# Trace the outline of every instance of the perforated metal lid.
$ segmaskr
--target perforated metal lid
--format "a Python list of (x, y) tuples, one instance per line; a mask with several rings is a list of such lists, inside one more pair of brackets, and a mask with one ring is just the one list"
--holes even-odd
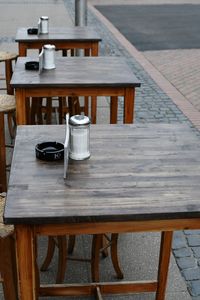
[(70, 118), (69, 123), (72, 125), (76, 126), (85, 125), (86, 125), (90, 124), (90, 120), (88, 116), (80, 115), (75, 115), (71, 117)]
[(44, 44), (44, 49), (47, 50), (55, 50), (55, 45), (47, 44), (45, 46)]
[(47, 16), (41, 16), (40, 19), (43, 20), (48, 20), (50, 18)]

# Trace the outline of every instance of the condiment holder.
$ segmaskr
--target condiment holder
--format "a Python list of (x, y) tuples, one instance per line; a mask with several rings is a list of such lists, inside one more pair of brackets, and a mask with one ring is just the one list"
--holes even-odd
[(90, 157), (90, 121), (89, 117), (82, 115), (75, 115), (69, 118), (69, 114), (67, 114), (66, 117), (66, 134), (64, 146), (64, 178), (66, 178), (68, 163), (68, 157), (74, 160), (84, 160)]
[(48, 70), (53, 69), (55, 69), (55, 45), (46, 44), (48, 45), (44, 45), (43, 50), (43, 68)]
[(47, 16), (41, 16), (38, 22), (38, 34), (48, 34), (49, 32), (49, 17)]
[(89, 117), (82, 115), (74, 115), (76, 116), (72, 116), (69, 120), (70, 135), (69, 142), (69, 156), (71, 159), (78, 160), (82, 160), (86, 159), (90, 157), (89, 141), (90, 137), (90, 121)]

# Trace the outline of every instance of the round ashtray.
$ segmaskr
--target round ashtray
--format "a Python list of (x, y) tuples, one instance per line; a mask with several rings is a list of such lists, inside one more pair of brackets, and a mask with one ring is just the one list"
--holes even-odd
[(27, 32), (29, 35), (34, 35), (38, 34), (38, 28), (29, 28), (28, 27)]
[(28, 70), (39, 70), (39, 62), (37, 61), (29, 61), (25, 63), (25, 69)]
[(35, 148), (36, 156), (39, 159), (47, 161), (55, 161), (60, 160), (64, 158), (64, 146), (62, 143), (54, 142), (42, 142), (44, 143), (37, 144)]

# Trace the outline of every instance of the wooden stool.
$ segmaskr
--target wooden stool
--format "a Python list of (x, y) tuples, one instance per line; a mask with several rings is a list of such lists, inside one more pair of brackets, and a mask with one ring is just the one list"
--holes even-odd
[[(11, 76), (12, 78), (13, 68), (13, 62), (16, 62), (18, 55), (15, 53), (0, 51), (0, 62), (3, 62), (5, 65), (5, 78), (0, 78), (0, 80), (5, 80), (6, 84), (6, 87), (4, 88), (0, 88), (0, 90), (5, 90), (7, 95), (14, 95), (14, 90), (10, 84)], [(13, 140), (14, 138), (14, 132), (13, 132), (11, 124), (13, 120), (13, 114), (7, 114), (8, 120), (8, 126), (10, 135)]]
[(1, 276), (0, 281), (2, 282), (4, 295), (5, 300), (18, 300), (17, 283), (16, 261), (15, 248), (14, 231), (14, 227), (11, 225), (4, 225), (3, 222), (3, 214), (5, 202), (5, 200), (0, 194), (0, 274)]
[(11, 95), (0, 95), (0, 191), (5, 192), (6, 192), (7, 188), (6, 166), (6, 158), (5, 139), (5, 131), (4, 118), (5, 114), (10, 114), (15, 112), (16, 106), (15, 101), (15, 97)]
[(99, 282), (99, 255), (101, 252), (103, 257), (108, 256), (107, 248), (110, 247), (111, 251), (111, 255), (112, 263), (116, 273), (118, 279), (123, 279), (123, 274), (120, 268), (118, 260), (117, 248), (118, 234), (111, 234), (111, 238), (108, 238), (108, 236), (103, 234), (93, 235), (92, 241), (91, 258), (88, 259), (82, 258), (69, 257), (68, 254), (72, 254), (75, 244), (75, 236), (69, 236), (69, 244), (67, 248), (67, 240), (66, 236), (59, 236), (55, 237), (51, 236), (48, 239), (48, 245), (47, 254), (45, 259), (40, 269), (42, 271), (46, 271), (50, 264), (53, 257), (56, 245), (58, 248), (58, 265), (56, 279), (56, 283), (62, 283), (64, 280), (67, 263), (67, 260), (83, 261), (90, 262), (91, 266), (91, 272), (92, 282)]
[(7, 94), (12, 95), (14, 94), (14, 89), (11, 87), (10, 82), (12, 75), (13, 71), (12, 66), (12, 62), (16, 60), (18, 56), (17, 54), (8, 52), (0, 51), (0, 62), (4, 62), (5, 64), (5, 78), (1, 78), (2, 80), (6, 80), (6, 88), (1, 88), (2, 91), (2, 89), (7, 90)]

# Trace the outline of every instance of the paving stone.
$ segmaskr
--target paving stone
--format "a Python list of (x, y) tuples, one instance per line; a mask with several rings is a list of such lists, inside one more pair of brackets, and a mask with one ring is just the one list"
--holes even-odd
[(193, 247), (191, 248), (193, 252), (195, 257), (198, 258), (200, 258), (200, 247)]
[(200, 246), (200, 235), (187, 235), (187, 237), (186, 237), (188, 241), (189, 246), (193, 247), (194, 246)]
[(192, 251), (188, 248), (184, 247), (186, 248), (176, 249), (178, 250), (173, 250), (173, 252), (176, 258), (187, 257), (193, 256), (192, 255)]
[[(197, 281), (193, 281), (189, 283), (189, 289), (192, 296), (200, 296), (200, 280), (195, 280)], [(197, 297), (196, 299), (198, 299)], [(200, 300), (200, 297), (199, 298)]]
[(189, 235), (195, 235), (199, 234), (200, 236), (200, 230), (184, 230), (184, 234)]
[(172, 249), (178, 249), (183, 248), (187, 246), (187, 243), (184, 235), (182, 232), (178, 234), (174, 234), (173, 240)]
[(197, 266), (197, 260), (194, 259), (194, 257), (186, 257), (182, 258), (179, 258), (177, 259), (177, 263), (179, 267), (181, 270), (186, 269), (193, 268)]
[(198, 280), (200, 279), (200, 268), (196, 267), (197, 268), (194, 268), (182, 270), (182, 273), (184, 277), (187, 281)]

